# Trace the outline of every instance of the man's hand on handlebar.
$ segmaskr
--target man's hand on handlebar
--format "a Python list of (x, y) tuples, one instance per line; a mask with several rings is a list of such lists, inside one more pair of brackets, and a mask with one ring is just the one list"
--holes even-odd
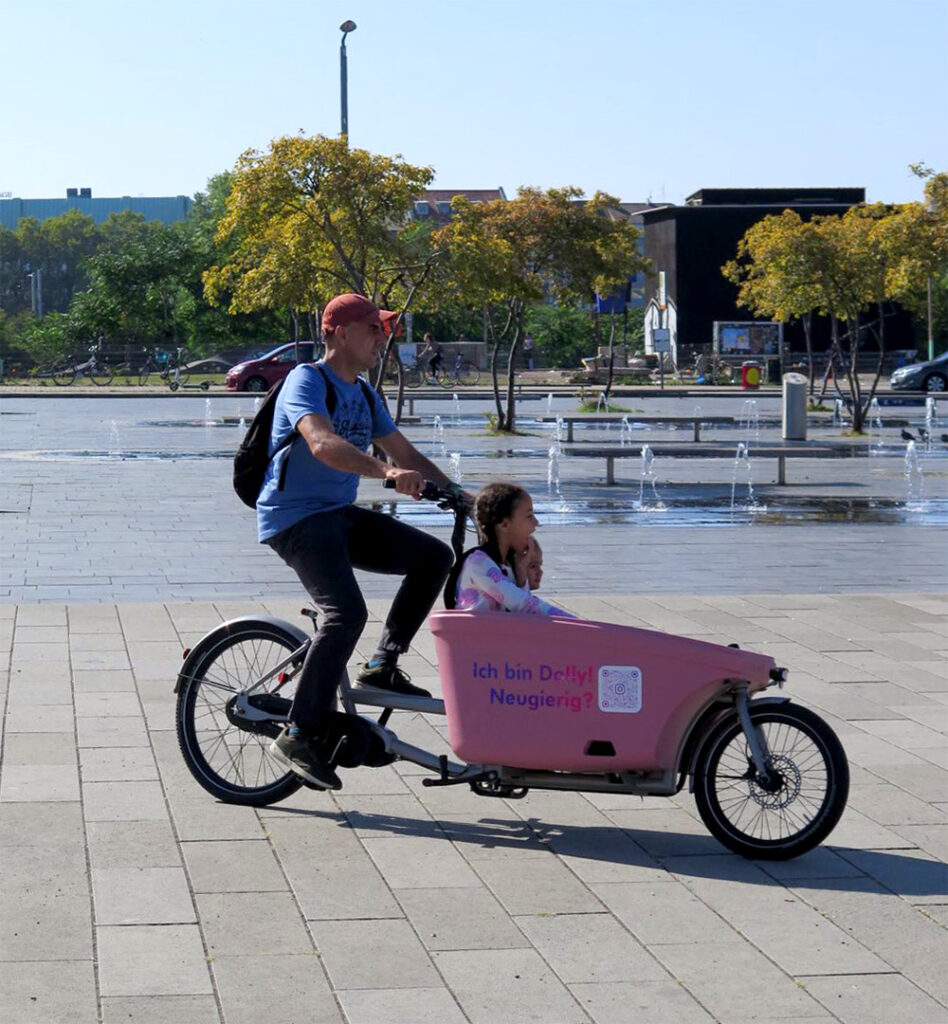
[(407, 490), (403, 490), (398, 481), (398, 475), (412, 472), (391, 467), (382, 483), (385, 489), (394, 489), (401, 493), (411, 494), (418, 499), (426, 500), (434, 502), (444, 509), (459, 509), (469, 513), (474, 503), (474, 496), (455, 483), (450, 483), (445, 488), (429, 480), (423, 480), (423, 488), (417, 493)]
[(401, 469), (393, 466), (386, 469), (386, 474), (384, 486), (388, 488), (394, 488), (397, 493), (409, 495), (417, 500), (421, 498), (425, 483), (424, 477), (419, 472), (408, 469)]

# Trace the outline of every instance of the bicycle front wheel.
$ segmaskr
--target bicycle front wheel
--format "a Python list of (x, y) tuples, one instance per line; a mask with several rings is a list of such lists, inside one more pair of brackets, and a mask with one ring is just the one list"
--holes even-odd
[(55, 384), (59, 386), (69, 386), (75, 381), (77, 374), (76, 367), (71, 364), (62, 363), (54, 366), (51, 371), (51, 375)]
[(466, 386), (474, 386), (479, 382), (480, 376), (480, 372), (477, 367), (470, 363), (466, 363), (460, 368), (458, 379), (461, 385)]
[(438, 369), (435, 373), (435, 379), (438, 385), (443, 389), (450, 390), (457, 385), (458, 379), (450, 373)]
[(98, 361), (93, 369), (90, 370), (90, 376), (93, 383), (98, 386), (107, 386), (113, 381), (113, 372), (109, 363), (104, 361), (100, 363)]
[[(299, 789), (303, 781), (277, 761), (268, 748), (282, 726), (276, 720), (253, 724), (241, 716), (238, 700), (301, 647), (298, 637), (274, 623), (261, 620), (248, 620), (218, 628), (195, 649), (185, 667), (176, 707), (176, 726), (179, 745), (188, 769), (203, 788), (224, 802), (261, 807), (279, 801)], [(295, 678), (306, 650), (298, 658), (247, 696), (252, 707), (288, 716), (295, 690)]]
[(753, 707), (751, 703), (751, 719), (765, 739), (771, 756), (772, 771), (768, 784), (760, 783), (744, 733), (736, 714), (725, 719), (712, 730), (698, 755), (694, 781), (696, 806), (709, 831), (730, 850), (749, 858), (779, 860), (795, 857), (817, 846), (838, 823), (846, 804), (849, 782), (848, 762), (841, 744), (830, 726), (812, 711), (794, 705)]

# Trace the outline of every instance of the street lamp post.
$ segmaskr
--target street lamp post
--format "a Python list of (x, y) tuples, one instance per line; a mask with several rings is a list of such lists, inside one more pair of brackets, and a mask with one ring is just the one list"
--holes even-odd
[(341, 109), (341, 133), (344, 138), (348, 139), (348, 114), (347, 91), (347, 67), (346, 36), (357, 28), (356, 24), (350, 20), (346, 20), (340, 26), (342, 37), (340, 49), (340, 87)]

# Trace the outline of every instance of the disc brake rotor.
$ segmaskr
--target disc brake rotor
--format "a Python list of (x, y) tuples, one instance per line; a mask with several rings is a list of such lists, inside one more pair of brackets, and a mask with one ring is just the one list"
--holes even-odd
[(763, 808), (773, 810), (785, 808), (797, 798), (801, 787), (801, 774), (795, 763), (784, 755), (778, 755), (772, 759), (771, 773), (780, 781), (780, 785), (765, 789), (754, 778), (748, 779), (748, 788), (750, 797)]

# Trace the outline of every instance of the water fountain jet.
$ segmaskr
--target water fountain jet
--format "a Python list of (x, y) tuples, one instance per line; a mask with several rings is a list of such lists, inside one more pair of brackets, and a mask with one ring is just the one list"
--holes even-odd
[(904, 459), (907, 494), (906, 509), (913, 512), (920, 512), (925, 510), (923, 473), (915, 440), (907, 442)]

